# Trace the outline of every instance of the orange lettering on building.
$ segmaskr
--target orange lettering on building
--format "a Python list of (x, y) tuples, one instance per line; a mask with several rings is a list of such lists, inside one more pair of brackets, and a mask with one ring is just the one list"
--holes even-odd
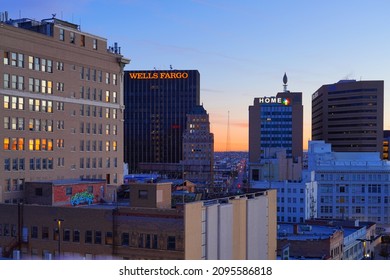
[(157, 78), (164, 79), (187, 79), (189, 76), (190, 75), (186, 72), (159, 72), (161, 73), (153, 72), (155, 73), (150, 72), (144, 73), (146, 72), (135, 72), (137, 73), (132, 72), (130, 74), (129, 72), (130, 79), (159, 79)]

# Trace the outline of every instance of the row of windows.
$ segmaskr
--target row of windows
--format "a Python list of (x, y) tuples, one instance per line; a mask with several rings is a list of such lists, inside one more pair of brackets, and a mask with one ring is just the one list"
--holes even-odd
[(346, 104), (332, 105), (328, 105), (328, 108), (331, 109), (339, 108), (350, 107), (355, 107), (364, 106), (362, 107), (371, 106), (375, 106), (378, 104), (375, 102), (370, 102), (366, 103), (350, 103)]
[[(103, 90), (94, 88), (92, 90), (90, 87), (86, 87), (82, 86), (81, 88), (80, 86), (80, 97), (81, 99), (85, 99), (97, 101), (103, 101)], [(105, 91), (104, 101), (108, 103), (117, 103), (118, 101), (118, 96), (116, 91), (113, 91), (112, 93), (108, 90)]]
[[(94, 140), (93, 141), (89, 140), (80, 140), (80, 151), (97, 151), (98, 148), (101, 152), (103, 147), (102, 148), (103, 143), (102, 141), (98, 141)], [(116, 140), (112, 140), (114, 141), (105, 141), (105, 151), (107, 152), (112, 150), (113, 151), (117, 151), (118, 149), (118, 145)], [(98, 143), (98, 147), (97, 145)]]
[[(346, 206), (321, 206), (320, 209), (320, 213), (333, 213), (335, 210), (335, 214), (364, 214), (375, 215), (382, 214), (382, 212), (381, 207), (375, 206), (367, 206), (369, 207), (363, 206), (350, 206), (352, 207)], [(363, 220), (367, 220), (365, 219), (363, 218)], [(386, 214), (388, 213), (383, 213)]]
[(358, 131), (331, 131), (327, 133), (329, 134), (375, 134), (378, 132), (375, 130), (360, 130)]
[[(120, 244), (123, 246), (129, 246), (141, 248), (176, 250), (176, 236), (166, 236), (166, 248), (162, 248), (159, 245), (159, 237), (157, 234), (137, 233), (122, 232), (120, 235)], [(113, 245), (114, 241), (114, 237), (112, 232), (104, 232), (97, 230), (84, 230), (83, 240), (84, 244)], [(71, 242), (80, 243), (82, 240), (81, 231), (77, 229), (72, 230), (70, 229), (63, 229), (61, 236), (63, 242)], [(50, 240), (50, 232), (49, 227), (45, 226), (40, 227), (38, 226), (31, 226), (31, 233), (30, 235), (31, 239), (35, 239)], [(0, 236), (9, 236), (16, 237), (17, 233), (17, 228), (15, 224), (9, 224), (5, 223), (0, 225)], [(57, 228), (54, 228), (51, 235), (53, 240), (57, 241), (59, 238), (59, 233)]]
[[(76, 44), (76, 33), (71, 31), (67, 34), (69, 35), (68, 41), (69, 39), (69, 43), (74, 44)], [(86, 39), (85, 35), (81, 34), (77, 34), (77, 36), (81, 36), (79, 38), (79, 42), (80, 46), (85, 47), (86, 45)], [(61, 41), (65, 41), (65, 30), (61, 28), (59, 30), (59, 40)], [(92, 43), (92, 49), (97, 50), (98, 48), (98, 40), (93, 38)]]
[(346, 97), (332, 98), (328, 98), (329, 103), (331, 101), (336, 101), (349, 100), (347, 101), (351, 100), (356, 99), (354, 100), (359, 99), (377, 99), (377, 96), (375, 95), (361, 95), (357, 96), (350, 96)]
[(362, 128), (366, 126), (375, 127), (378, 125), (374, 122), (364, 122), (366, 123), (350, 124), (340, 124), (328, 125), (328, 128), (332, 128), (347, 127), (347, 128), (350, 127), (358, 127)]
[[(94, 81), (95, 82), (103, 82), (103, 78), (102, 71), (94, 69), (91, 69), (87, 67), (81, 67), (80, 70), (80, 79), (89, 81), (90, 80)], [(107, 72), (106, 74), (105, 72), (105, 83), (107, 84), (111, 84), (111, 81), (113, 85), (118, 85), (118, 78), (117, 74), (111, 74)]]
[(366, 93), (371, 92), (377, 92), (377, 88), (367, 88), (363, 89), (344, 90), (334, 91), (330, 91), (329, 90), (328, 95), (330, 95), (345, 93), (353, 93), (368, 92)]
[[(279, 203), (297, 203), (298, 200), (297, 197), (286, 197), (288, 199), (285, 199), (285, 197), (279, 197), (277, 199), (278, 204)], [(299, 198), (299, 203), (304, 203), (304, 198), (300, 197), (302, 198)]]
[(5, 158), (4, 161), (4, 171), (11, 171), (25, 170), (25, 158), (15, 158), (11, 159), (9, 158)]
[(10, 52), (4, 51), (4, 56), (3, 61), (4, 65), (9, 65), (21, 68), (24, 68), (24, 55), (20, 53)]
[(390, 201), (390, 197), (388, 196), (384, 196), (382, 200), (382, 196), (366, 196), (362, 195), (352, 196), (347, 195), (349, 196), (334, 196), (336, 197), (330, 196), (321, 196), (320, 201), (321, 203), (328, 204), (332, 204), (333, 202), (338, 203), (347, 203), (360, 204), (364, 204), (366, 201), (370, 204), (378, 204), (382, 203), (382, 201), (386, 204)]
[[(34, 131), (53, 132), (53, 120), (39, 119), (29, 119), (28, 126), (28, 130), (30, 131)], [(10, 117), (6, 116), (8, 117), (4, 117), (4, 129), (15, 130), (25, 130), (25, 119), (20, 117)], [(61, 130), (61, 125), (62, 123), (62, 126), (64, 121), (57, 121), (57, 128)]]
[[(280, 213), (298, 213), (297, 211), (298, 209), (297, 207), (277, 207), (277, 212)], [(299, 210), (299, 213), (302, 213), (300, 214), (304, 213), (304, 208), (300, 207)]]
[[(294, 222), (294, 223), (298, 221), (297, 217), (295, 216), (290, 217), (292, 216), (285, 217), (285, 216), (278, 215), (277, 218), (277, 222), (290, 222), (288, 223)], [(304, 222), (304, 218), (303, 217), (299, 217), (299, 222), (302, 223)]]
[(18, 150), (22, 150), (26, 149), (24, 147), (25, 139), (20, 137), (16, 138), (18, 137), (11, 138), (7, 137), (3, 139), (3, 149), (6, 150), (14, 150), (14, 151)]
[[(29, 161), (29, 169), (32, 170), (52, 170), (53, 168), (53, 158), (31, 158)], [(4, 170), (7, 171), (20, 171), (25, 170), (25, 158), (16, 158), (12, 159), (8, 158), (4, 158)]]
[[(103, 133), (103, 125), (101, 124), (92, 123), (87, 123), (81, 122), (80, 125), (80, 133), (93, 134), (95, 135), (98, 134), (102, 135)], [(112, 135), (116, 135), (118, 134), (118, 130), (117, 125), (113, 124), (112, 125), (108, 124), (106, 124), (105, 127), (105, 133), (106, 135), (110, 135), (112, 132)]]
[[(91, 116), (95, 117), (98, 115), (101, 119), (103, 116), (103, 108), (101, 107), (92, 106), (88, 105), (81, 105), (80, 110), (80, 115), (83, 116)], [(117, 119), (118, 117), (118, 113), (117, 109), (115, 109), (105, 108), (105, 118), (109, 119), (112, 115), (112, 119)], [(97, 108), (99, 108), (99, 111), (97, 111)]]
[[(89, 158), (80, 158), (80, 169), (87, 169), (94, 168), (92, 169), (99, 168), (103, 168), (103, 158), (91, 158), (87, 157)], [(111, 158), (107, 157), (105, 163), (105, 168), (111, 168)], [(115, 158), (113, 158), (113, 162), (112, 164), (114, 168), (117, 168), (118, 166), (118, 160), (115, 156)]]
[[(383, 181), (387, 182), (390, 178), (390, 173), (389, 175), (388, 172), (384, 174), (382, 173), (351, 173), (353, 174), (345, 173), (317, 173), (316, 176), (316, 180), (326, 181), (339, 180), (343, 181), (347, 180), (358, 181), (366, 181), (364, 180), (373, 181)], [(390, 185), (386, 184), (384, 185), (387, 187)], [(372, 187), (372, 184), (367, 185)], [(363, 183), (361, 186), (365, 186)], [(327, 184), (331, 187), (332, 185)], [(351, 185), (354, 186), (356, 185)]]
[(369, 193), (382, 193), (382, 192), (386, 194), (390, 191), (388, 186), (385, 187), (381, 185), (377, 185), (373, 184), (374, 185), (365, 186), (363, 183), (361, 186), (357, 186), (341, 185), (334, 186), (327, 184), (319, 184), (319, 192), (322, 193), (362, 193), (360, 194)]
[[(38, 71), (50, 73), (54, 72), (53, 71), (53, 60), (37, 57), (32, 56), (28, 56), (28, 69)], [(9, 52), (5, 51), (3, 61), (4, 65), (9, 65), (21, 68), (25, 68), (25, 55), (21, 53)]]
[[(30, 98), (28, 105), (30, 111), (39, 112), (44, 112), (53, 113), (53, 101), (37, 99)], [(9, 96), (4, 96), (3, 109), (21, 110), (25, 110), (24, 97)], [(81, 116), (91, 116), (103, 118), (103, 108), (89, 105), (81, 105), (80, 112)], [(108, 118), (117, 119), (118, 117), (118, 110), (114, 108), (110, 110), (110, 108), (105, 108), (105, 118), (110, 119)], [(58, 111), (63, 111), (65, 107), (64, 102), (57, 102), (56, 107)]]
[[(53, 139), (37, 138), (35, 139), (29, 139), (28, 145), (28, 149), (31, 151), (53, 151)], [(19, 138), (15, 137), (14, 138), (6, 137), (3, 140), (3, 149), (6, 150), (25, 150), (24, 143), (25, 145), (25, 139), (20, 137)]]
[(335, 111), (329, 112), (330, 117), (331, 116), (336, 115), (340, 115), (340, 114), (344, 115), (348, 115), (356, 113), (360, 114), (365, 113), (377, 113), (377, 111), (376, 109), (368, 110), (370, 109), (354, 110), (347, 110), (343, 109), (345, 110)]
[[(31, 99), (30, 97), (28, 106), (30, 111), (43, 112), (53, 113), (53, 102), (51, 101), (36, 99)], [(22, 97), (8, 96), (4, 96), (4, 100), (3, 105), (4, 109), (22, 110), (26, 109), (24, 107), (24, 98)]]
[[(5, 191), (7, 192), (16, 191), (23, 191), (25, 179), (24, 178), (14, 179), (16, 178), (12, 179), (9, 178), (4, 180)], [(18, 202), (14, 200), (13, 203), (17, 203)], [(7, 201), (4, 202), (7, 203)]]

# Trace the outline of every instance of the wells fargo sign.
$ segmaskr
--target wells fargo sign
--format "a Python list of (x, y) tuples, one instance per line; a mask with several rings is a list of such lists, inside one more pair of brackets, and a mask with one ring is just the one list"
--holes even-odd
[(130, 72), (129, 75), (131, 79), (187, 79), (189, 76), (187, 72)]

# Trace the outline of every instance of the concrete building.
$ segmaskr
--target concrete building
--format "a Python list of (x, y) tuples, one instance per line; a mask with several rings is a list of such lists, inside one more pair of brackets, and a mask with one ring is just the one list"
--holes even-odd
[(288, 245), (289, 259), (312, 259), (335, 260), (341, 260), (343, 256), (343, 246), (344, 232), (340, 229), (333, 227), (302, 224), (284, 224), (278, 223), (278, 252), (281, 252), (284, 247)]
[[(141, 185), (133, 189), (131, 203), (138, 206), (119, 204), (107, 204), (78, 207), (59, 207), (35, 205), (24, 205), (0, 204), (0, 251), (4, 257), (27, 259), (137, 259), (189, 259), (193, 260), (238, 259), (276, 259), (276, 190), (263, 190), (239, 195), (186, 203), (173, 208), (165, 207), (171, 198), (163, 194), (171, 188), (154, 185)], [(151, 200), (151, 204), (144, 201)], [(152, 208), (152, 204), (158, 208)]]
[(250, 162), (250, 168), (249, 177), (251, 181), (255, 184), (259, 181), (283, 181), (287, 180), (292, 181), (302, 181), (302, 165), (301, 158), (299, 158), (295, 161), (291, 158), (287, 157), (286, 153), (286, 149), (282, 148), (270, 148), (269, 155), (257, 162)]
[[(187, 114), (191, 112), (195, 106), (200, 106), (200, 73), (196, 70), (152, 70), (150, 71), (126, 71), (124, 86), (125, 93), (124, 98), (126, 108), (124, 117), (125, 121), (125, 144), (124, 157), (130, 173), (134, 173), (156, 171), (165, 171), (164, 164), (175, 164), (180, 162), (183, 158), (183, 135), (186, 127), (187, 119)], [(141, 170), (140, 163), (145, 163), (145, 170)]]
[(82, 32), (79, 26), (53, 17), (40, 21), (23, 18), (14, 20), (3, 19), (0, 25), (0, 100), (1, 104), (0, 119), (3, 123), (0, 128), (2, 146), (0, 153), (1, 170), (0, 175), (0, 202), (11, 203), (23, 202), (23, 190), (25, 182), (69, 179), (105, 179), (109, 185), (118, 185), (122, 183), (123, 173), (123, 78), (123, 67), (130, 62), (121, 55), (118, 47), (109, 47), (105, 38)]
[(303, 177), (301, 181), (265, 181), (251, 181), (251, 187), (255, 189), (273, 189), (277, 190), (277, 222), (302, 223), (309, 219), (317, 218), (317, 182), (314, 181), (314, 172), (303, 171)]
[(333, 220), (330, 219), (326, 220), (309, 220), (304, 223), (296, 224), (288, 224), (278, 223), (278, 249), (279, 255), (283, 252), (282, 248), (288, 248), (289, 258), (294, 259), (313, 259), (336, 260), (359, 260), (371, 257), (371, 250), (368, 244), (367, 233), (375, 232), (375, 224), (359, 224), (359, 221)]
[(322, 140), (331, 144), (335, 152), (380, 152), (382, 155), (383, 147), (383, 121), (384, 81), (368, 81), (342, 80), (336, 83), (321, 86), (312, 96), (312, 140)]
[(317, 213), (318, 218), (344, 219), (345, 218), (372, 222), (385, 225), (390, 223), (390, 209), (389, 205), (390, 193), (390, 165), (388, 161), (380, 159), (380, 152), (332, 152), (332, 145), (323, 141), (310, 141), (308, 153), (308, 167), (309, 171), (314, 171), (315, 175), (315, 180), (318, 186)]
[(187, 122), (186, 129), (183, 136), (183, 159), (181, 163), (183, 166), (183, 179), (197, 183), (198, 187), (203, 186), (212, 186), (214, 179), (213, 173), (214, 161), (214, 135), (210, 131), (210, 125), (209, 116), (203, 106), (195, 106), (192, 111), (187, 116)]

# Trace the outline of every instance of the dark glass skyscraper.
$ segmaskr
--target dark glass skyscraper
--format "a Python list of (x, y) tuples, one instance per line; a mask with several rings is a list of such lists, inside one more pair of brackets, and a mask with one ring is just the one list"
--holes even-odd
[(157, 71), (126, 71), (124, 82), (125, 121), (124, 136), (124, 161), (129, 164), (129, 172), (138, 172), (138, 163), (179, 163), (183, 156), (183, 134), (186, 127), (186, 114), (190, 113), (195, 106), (199, 105), (200, 101), (200, 73), (196, 70), (159, 70)]

